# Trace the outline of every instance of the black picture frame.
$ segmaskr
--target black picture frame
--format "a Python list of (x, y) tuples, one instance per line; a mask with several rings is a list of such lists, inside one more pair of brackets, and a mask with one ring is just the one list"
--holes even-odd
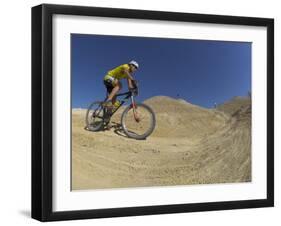
[[(274, 20), (267, 18), (260, 18), (216, 15), (209, 15), (185, 13), (126, 9), (89, 7), (60, 5), (42, 4), (32, 8), (32, 218), (42, 221), (51, 221), (81, 219), (115, 217), (186, 212), (221, 210), (266, 207), (274, 206)], [(52, 187), (53, 183), (52, 178), (52, 114), (53, 109), (52, 102), (53, 95), (52, 90), (52, 17), (56, 14), (108, 17), (172, 21), (235, 25), (262, 26), (267, 28), (267, 199), (233, 201), (186, 204), (172, 204), (168, 205), (102, 209), (84, 210), (77, 210), (58, 212), (52, 211)]]

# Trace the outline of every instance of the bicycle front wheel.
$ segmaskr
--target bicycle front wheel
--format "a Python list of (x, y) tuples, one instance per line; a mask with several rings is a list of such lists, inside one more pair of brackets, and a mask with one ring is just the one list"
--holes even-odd
[(121, 118), (121, 122), (123, 130), (126, 135), (131, 138), (138, 139), (144, 139), (150, 135), (153, 131), (155, 127), (156, 122), (155, 115), (152, 109), (148, 106), (144, 104), (140, 103), (137, 103), (135, 110), (132, 106), (128, 106), (124, 111)]

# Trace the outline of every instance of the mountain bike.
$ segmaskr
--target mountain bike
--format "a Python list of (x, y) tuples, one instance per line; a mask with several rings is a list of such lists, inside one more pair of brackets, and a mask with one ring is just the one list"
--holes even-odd
[[(105, 102), (107, 99), (107, 94), (104, 101), (96, 101), (91, 104), (88, 109), (86, 115), (86, 128), (91, 131), (99, 131), (104, 129), (109, 123), (112, 116), (125, 104), (130, 101), (129, 105), (125, 107), (121, 116), (121, 125), (124, 132), (128, 137), (140, 140), (144, 139), (150, 135), (153, 131), (155, 127), (156, 123), (155, 115), (152, 109), (147, 105), (143, 103), (136, 103), (135, 98), (138, 94), (138, 86), (136, 81), (133, 81), (134, 88), (124, 93), (117, 94), (116, 96), (120, 105), (111, 109), (105, 106)], [(124, 97), (121, 100), (120, 97)]]

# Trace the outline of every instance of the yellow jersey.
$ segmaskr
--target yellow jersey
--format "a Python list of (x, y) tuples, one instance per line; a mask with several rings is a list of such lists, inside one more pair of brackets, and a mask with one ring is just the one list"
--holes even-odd
[(109, 71), (108, 72), (107, 74), (104, 78), (105, 80), (108, 79), (109, 76), (114, 78), (118, 80), (125, 78), (129, 77), (128, 76), (124, 71), (125, 70), (129, 70), (129, 66), (128, 64), (124, 64), (122, 65), (121, 65)]

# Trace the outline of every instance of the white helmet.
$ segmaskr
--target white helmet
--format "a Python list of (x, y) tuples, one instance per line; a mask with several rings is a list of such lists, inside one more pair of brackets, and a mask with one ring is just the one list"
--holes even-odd
[(128, 63), (134, 66), (138, 69), (139, 68), (139, 64), (135, 61), (133, 60)]

